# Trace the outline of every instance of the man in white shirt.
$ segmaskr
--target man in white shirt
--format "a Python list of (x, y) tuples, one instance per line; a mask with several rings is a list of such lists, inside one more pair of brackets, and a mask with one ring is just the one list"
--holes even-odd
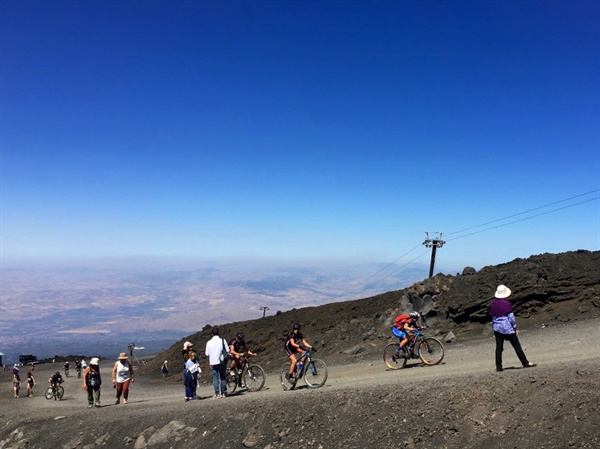
[(229, 345), (219, 335), (219, 329), (215, 327), (212, 330), (212, 338), (207, 343), (205, 353), (208, 358), (212, 370), (213, 380), (213, 385), (215, 394), (214, 398), (224, 398), (227, 394), (226, 369), (226, 365), (222, 357), (223, 351), (229, 354)]

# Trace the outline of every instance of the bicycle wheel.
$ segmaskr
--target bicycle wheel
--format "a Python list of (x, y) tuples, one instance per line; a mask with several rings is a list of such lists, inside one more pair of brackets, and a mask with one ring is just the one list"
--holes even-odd
[(49, 400), (53, 399), (53, 391), (52, 387), (47, 387), (47, 389), (45, 391), (44, 395), (47, 400)]
[(309, 388), (318, 388), (324, 385), (328, 377), (328, 372), (326, 364), (322, 360), (318, 359), (311, 359), (309, 366), (305, 369), (304, 376), (304, 380)]
[(243, 381), (249, 391), (258, 391), (262, 389), (264, 385), (266, 378), (264, 371), (259, 365), (248, 365), (246, 369), (243, 374)]
[(64, 389), (62, 386), (58, 386), (56, 389), (56, 396), (58, 400), (61, 400), (63, 398), (64, 394)]
[(383, 356), (383, 360), (386, 366), (390, 369), (395, 370), (404, 368), (407, 362), (407, 360), (404, 355), (398, 355), (399, 345), (396, 343), (389, 343), (384, 349)]
[(235, 370), (228, 369), (226, 370), (227, 390), (227, 394), (231, 395), (235, 392), (238, 385), (238, 376)]
[(424, 364), (431, 366), (439, 364), (442, 360), (444, 356), (444, 349), (442, 343), (438, 340), (432, 337), (428, 337), (423, 339), (420, 343), (418, 347), (418, 353), (421, 360)]
[(283, 364), (280, 370), (280, 382), (284, 390), (290, 390), (294, 389), (297, 383), (297, 378), (296, 380), (295, 376), (290, 377), (290, 379), (286, 379), (286, 375), (289, 371), (289, 369), (291, 364), (292, 363), (288, 362)]

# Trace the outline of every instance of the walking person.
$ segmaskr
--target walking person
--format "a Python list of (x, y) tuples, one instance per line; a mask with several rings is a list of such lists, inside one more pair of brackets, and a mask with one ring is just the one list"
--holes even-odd
[(209, 360), (212, 372), (214, 392), (214, 398), (225, 398), (227, 394), (226, 367), (227, 357), (229, 354), (229, 347), (226, 341), (219, 336), (219, 329), (215, 327), (212, 330), (212, 338), (207, 343), (205, 353)]
[(504, 285), (499, 285), (495, 293), (495, 297), (491, 305), (491, 312), (493, 323), (493, 329), (496, 341), (495, 360), (497, 372), (503, 372), (502, 355), (505, 340), (509, 341), (513, 347), (523, 367), (528, 368), (537, 366), (536, 364), (529, 362), (521, 346), (518, 336), (517, 325), (512, 306), (507, 299), (512, 293), (510, 289)]
[(121, 396), (123, 396), (123, 403), (128, 404), (128, 399), (130, 384), (134, 382), (134, 372), (133, 367), (128, 360), (126, 353), (122, 352), (119, 356), (117, 361), (114, 366), (112, 372), (112, 376), (113, 388), (116, 388), (116, 400), (115, 405), (120, 403)]
[(100, 399), (101, 389), (101, 384), (102, 384), (99, 366), (99, 359), (95, 357), (90, 360), (90, 365), (86, 367), (83, 373), (83, 389), (87, 391), (88, 403), (88, 407), (91, 408), (95, 405), (97, 407), (101, 407)]
[(169, 361), (165, 360), (161, 368), (161, 372), (163, 376), (163, 378), (166, 378), (168, 375), (169, 370), (168, 367), (168, 362)]
[(18, 370), (13, 374), (13, 388), (14, 398), (19, 398), (19, 394), (21, 383), (21, 382)]
[(33, 397), (33, 388), (36, 384), (35, 378), (33, 376), (31, 372), (27, 372), (27, 396), (29, 397)]

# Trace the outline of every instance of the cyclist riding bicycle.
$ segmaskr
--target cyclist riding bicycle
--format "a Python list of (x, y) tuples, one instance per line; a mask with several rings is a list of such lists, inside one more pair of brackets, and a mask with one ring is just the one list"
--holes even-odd
[(411, 337), (413, 337), (418, 329), (417, 326), (417, 322), (420, 316), (418, 312), (411, 312), (409, 315), (403, 314), (398, 315), (394, 321), (394, 325), (392, 328), (392, 333), (401, 340), (400, 345), (400, 351), (405, 351), (405, 347), (409, 342)]
[(312, 347), (304, 338), (300, 330), (301, 326), (298, 322), (293, 325), (293, 331), (288, 334), (284, 347), (285, 350), (290, 360), (290, 369), (285, 378), (288, 379), (293, 375), (297, 361), (307, 352), (305, 348), (312, 349)]
[(48, 380), (48, 381), (53, 389), (61, 385), (64, 381), (60, 373), (58, 371), (51, 375), (51, 376)]
[[(242, 367), (241, 357), (246, 353), (251, 356), (257, 355), (249, 349), (244, 339), (244, 334), (241, 332), (237, 332), (236, 338), (232, 339), (229, 343), (231, 359), (230, 369), (241, 369)], [(239, 386), (241, 386), (242, 380), (240, 375), (239, 380)]]

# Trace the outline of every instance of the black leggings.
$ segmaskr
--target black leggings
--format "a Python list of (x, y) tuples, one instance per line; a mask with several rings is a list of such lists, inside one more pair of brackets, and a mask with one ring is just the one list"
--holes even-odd
[(513, 347), (519, 359), (523, 366), (527, 366), (529, 363), (522, 348), (516, 333), (510, 334), (505, 334), (494, 332), (496, 343), (495, 359), (496, 359), (496, 369), (502, 369), (502, 354), (505, 340), (509, 341)]

